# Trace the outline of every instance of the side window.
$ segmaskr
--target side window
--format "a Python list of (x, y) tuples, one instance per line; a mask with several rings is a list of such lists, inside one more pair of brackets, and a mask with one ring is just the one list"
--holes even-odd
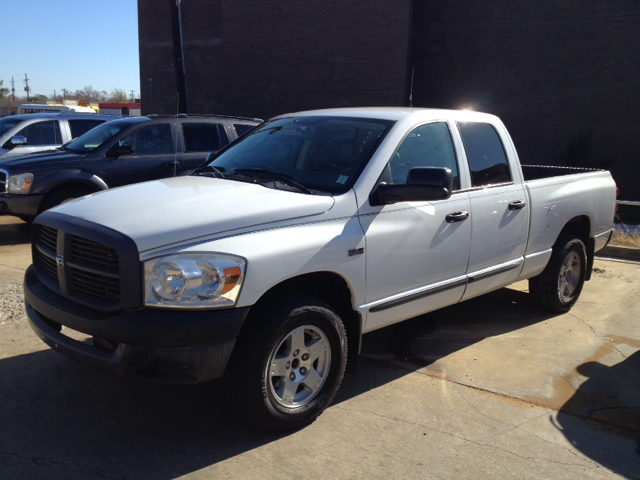
[(234, 127), (237, 133), (237, 136), (240, 137), (249, 131), (253, 129), (257, 125), (245, 124), (233, 124)]
[(185, 145), (185, 152), (207, 152), (219, 150), (229, 143), (226, 133), (222, 125), (218, 124), (202, 123), (182, 123)]
[(19, 136), (24, 136), (27, 140), (27, 146), (58, 145), (62, 143), (62, 139), (58, 122), (54, 120), (52, 121), (44, 121), (31, 124), (19, 131), (16, 135)]
[(69, 125), (71, 132), (71, 137), (76, 138), (90, 130), (98, 125), (104, 123), (104, 120), (86, 119), (76, 119), (74, 120), (68, 120)]
[(174, 153), (172, 133), (169, 125), (160, 124), (140, 128), (127, 137), (120, 141), (120, 145), (126, 145), (132, 147), (134, 155)]
[(460, 190), (460, 183), (459, 172), (452, 140), (447, 124), (443, 122), (424, 124), (416, 128), (405, 138), (388, 164), (390, 176), (394, 184), (405, 184), (410, 170), (415, 167), (442, 167), (449, 168), (452, 173), (454, 190)]
[(494, 127), (487, 123), (459, 122), (458, 125), (467, 155), (473, 187), (477, 187), (508, 182), (512, 181), (507, 158), (501, 141)]

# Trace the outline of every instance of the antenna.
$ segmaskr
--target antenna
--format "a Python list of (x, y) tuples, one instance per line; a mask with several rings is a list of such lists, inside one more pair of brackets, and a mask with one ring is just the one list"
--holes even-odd
[(413, 90), (414, 72), (414, 67), (412, 67), (411, 80), (410, 88), (409, 103), (409, 107), (412, 108), (412, 94)]

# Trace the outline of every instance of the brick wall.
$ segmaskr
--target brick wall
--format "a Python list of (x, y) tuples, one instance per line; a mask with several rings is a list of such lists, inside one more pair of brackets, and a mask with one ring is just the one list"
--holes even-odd
[[(267, 118), (280, 113), (326, 107), (408, 104), (408, 72), (415, 67), (413, 106), (448, 108), (471, 108), (499, 115), (510, 130), (523, 163), (560, 164), (571, 145), (583, 148), (582, 165), (595, 166), (607, 163), (622, 191), (620, 198), (640, 200), (640, 60), (640, 2), (633, 0), (584, 1), (580, 0), (496, 0), (362, 1), (282, 2), (271, 0), (183, 0), (185, 59), (191, 111)], [(177, 108), (170, 11), (173, 0), (138, 0), (143, 113), (173, 113)]]
[[(265, 118), (290, 111), (330, 107), (370, 105), (406, 105), (406, 65), (410, 33), (410, 0), (387, 2), (376, 0), (362, 0), (358, 2), (327, 0), (320, 2), (285, 2), (269, 0), (191, 0), (182, 2), (185, 45), (185, 62), (191, 112), (241, 115)], [(141, 88), (144, 113), (154, 112), (168, 113), (176, 111), (177, 102), (171, 40), (170, 0), (139, 0), (139, 25), (141, 64)], [(153, 86), (153, 101), (151, 101), (151, 82)]]
[(583, 147), (590, 142), (578, 140), (580, 135), (592, 137), (582, 164), (586, 166), (608, 164), (621, 190), (621, 198), (640, 200), (640, 19), (640, 2), (616, 0), (598, 2), (538, 0), (485, 1), (463, 0), (455, 1), (433, 0), (428, 2), (415, 2), (411, 63), (415, 66), (414, 105), (447, 108), (472, 108), (500, 116), (510, 131), (523, 163), (559, 164), (572, 141)]

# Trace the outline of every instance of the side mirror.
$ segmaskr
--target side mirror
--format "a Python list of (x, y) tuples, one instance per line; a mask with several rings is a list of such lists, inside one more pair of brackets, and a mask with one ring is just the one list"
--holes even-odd
[(110, 149), (107, 156), (112, 157), (119, 158), (120, 156), (133, 154), (134, 153), (132, 147), (127, 145), (116, 145)]
[(11, 138), (10, 142), (12, 146), (13, 147), (24, 146), (28, 144), (27, 139), (26, 137), (22, 136), (15, 136)]
[(385, 205), (408, 201), (431, 201), (448, 199), (451, 195), (453, 181), (450, 169), (446, 168), (422, 167), (417, 167), (410, 170), (407, 177), (407, 184), (402, 184), (398, 185), (382, 183), (376, 187), (370, 196), (370, 203), (372, 206)]

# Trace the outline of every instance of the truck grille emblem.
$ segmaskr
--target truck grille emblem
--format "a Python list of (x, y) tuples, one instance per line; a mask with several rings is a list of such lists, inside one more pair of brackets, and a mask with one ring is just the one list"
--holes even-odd
[(58, 254), (56, 257), (56, 263), (58, 270), (62, 270), (64, 266), (63, 256)]

